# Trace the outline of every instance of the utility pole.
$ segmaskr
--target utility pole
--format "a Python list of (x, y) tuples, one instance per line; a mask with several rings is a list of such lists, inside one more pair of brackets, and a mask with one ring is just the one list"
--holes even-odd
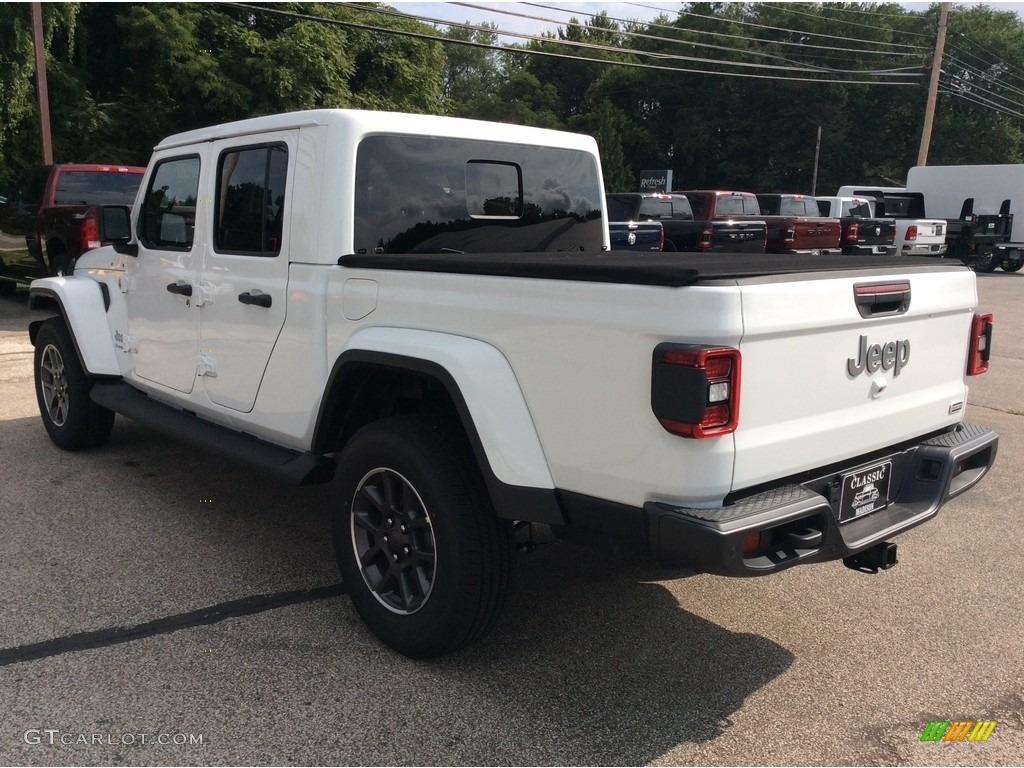
[(45, 52), (45, 46), (43, 34), (41, 2), (32, 2), (31, 7), (37, 86), (37, 95), (39, 107), (43, 160), (44, 165), (51, 165), (53, 160), (48, 94)]
[(821, 138), (822, 128), (820, 123), (817, 129), (817, 136), (814, 163), (811, 194), (812, 196), (816, 195), (816, 188), (818, 172)]
[(940, 7), (940, 11), (936, 43), (933, 58), (923, 129), (917, 163), (920, 166), (926, 165), (934, 120), (945, 41), (950, 3), (944, 1)]

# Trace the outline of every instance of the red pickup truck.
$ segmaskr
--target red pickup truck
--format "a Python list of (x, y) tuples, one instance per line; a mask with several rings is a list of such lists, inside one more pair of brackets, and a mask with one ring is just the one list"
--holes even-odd
[(769, 222), (768, 251), (780, 253), (839, 254), (843, 251), (841, 242), (843, 231), (842, 222), (836, 217), (822, 216), (815, 198), (806, 194), (757, 194), (762, 216)]
[(18, 282), (60, 273), (70, 274), (78, 257), (84, 252), (106, 244), (102, 236), (99, 209), (103, 205), (132, 205), (146, 168), (132, 166), (61, 164), (36, 168), (25, 175), (0, 205), (0, 232), (4, 236), (0, 252), (0, 288), (9, 288)]

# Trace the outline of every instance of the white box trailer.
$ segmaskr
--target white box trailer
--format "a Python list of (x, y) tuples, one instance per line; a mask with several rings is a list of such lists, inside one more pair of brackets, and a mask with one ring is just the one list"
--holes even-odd
[[(923, 194), (928, 215), (944, 217), (950, 222), (951, 236), (955, 228), (961, 231), (959, 255), (979, 271), (991, 271), (999, 266), (1008, 271), (1019, 271), (1024, 265), (1024, 164), (993, 164), (989, 165), (917, 166), (908, 171), (907, 189)], [(975, 250), (969, 256), (966, 251), (972, 244)], [(1020, 223), (1014, 228), (1015, 221)]]

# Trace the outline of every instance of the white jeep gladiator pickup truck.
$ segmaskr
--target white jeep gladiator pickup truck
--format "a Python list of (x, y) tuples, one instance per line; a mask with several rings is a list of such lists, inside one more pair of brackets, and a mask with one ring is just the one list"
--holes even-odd
[(717, 574), (749, 577), (838, 558), (860, 571), (895, 565), (893, 536), (930, 519), (945, 502), (979, 482), (995, 459), (997, 434), (962, 422), (969, 376), (987, 369), (993, 318), (976, 312), (975, 274), (962, 266), (926, 259), (610, 252), (597, 143), (587, 136), (459, 119), (340, 110), (318, 110), (258, 118), (172, 136), (156, 147), (133, 209), (106, 207), (101, 218), (111, 245), (82, 255), (74, 275), (33, 281), (29, 301), (56, 309), (52, 318), (31, 323), (37, 395), (44, 426), (55, 443), (68, 451), (98, 446), (109, 436), (116, 412), (297, 483), (334, 482), (333, 540), (343, 580), (362, 619), (387, 644), (412, 658), (445, 654), (480, 638), (497, 620), (508, 586), (516, 523), (544, 523), (563, 533), (594, 532), (642, 544), (659, 560)]

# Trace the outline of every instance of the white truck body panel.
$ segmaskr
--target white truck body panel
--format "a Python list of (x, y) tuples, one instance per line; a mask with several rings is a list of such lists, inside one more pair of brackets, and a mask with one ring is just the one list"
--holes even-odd
[[(1011, 200), (1009, 212), (1014, 215), (1016, 221), (1024, 221), (1024, 164), (1001, 164), (996, 165), (918, 166), (911, 168), (908, 173), (907, 190), (924, 194), (928, 211), (947, 219), (956, 219), (960, 216), (965, 199), (974, 198), (973, 214), (998, 214), (1004, 200)], [(1024, 240), (1024, 234), (1018, 231), (1011, 238), (1016, 241)]]
[(60, 306), (75, 309), (66, 313), (66, 320), (75, 338), (83, 367), (91, 375), (120, 375), (123, 371), (111, 337), (93, 330), (107, 327), (108, 317), (104, 309), (104, 302), (99, 284), (93, 280), (76, 280), (72, 277), (57, 276), (39, 279), (33, 282), (38, 291), (45, 292), (56, 300)]
[[(526, 279), (510, 292), (508, 278), (376, 270), (346, 270), (336, 278), (357, 277), (380, 282), (378, 309), (359, 323), (358, 328), (430, 329), (457, 337), (471, 329), (473, 337), (500, 351), (512, 367), (556, 487), (634, 505), (656, 498), (696, 504), (717, 504), (732, 487), (733, 438), (697, 442), (677, 439), (662, 428), (650, 410), (652, 349), (659, 341), (701, 339), (703, 343), (737, 346), (743, 333), (739, 291), (734, 286), (683, 289)], [(330, 324), (328, 360), (355, 346), (366, 331), (348, 325)], [(332, 287), (328, 302), (328, 316), (340, 316), (342, 293)], [(487, 387), (474, 387), (466, 394), (487, 397)], [(498, 376), (489, 389), (501, 388)], [(266, 393), (272, 401), (279, 393)]]
[[(967, 360), (954, 354), (938, 338), (963, 339), (969, 335), (975, 298), (974, 276), (964, 272), (892, 275), (894, 280), (909, 280), (913, 293), (909, 312), (895, 317), (862, 319), (852, 301), (849, 278), (743, 285), (744, 323), (749, 330), (741, 344), (745, 372), (754, 371), (760, 385), (743, 389), (741, 424), (735, 435), (737, 454), (734, 485), (741, 488), (766, 482), (781, 471), (801, 471), (865, 453), (920, 435), (932, 426), (960, 422), (967, 395), (964, 379)], [(902, 340), (909, 343), (909, 358), (901, 367), (849, 376), (846, 361), (858, 357), (861, 335), (871, 344)]]
[(438, 363), (453, 377), (469, 408), (492, 469), (500, 481), (512, 485), (549, 489), (555, 488), (534, 423), (510, 363), (498, 349), (484, 342), (462, 336), (405, 328), (370, 326), (348, 337), (342, 353), (352, 351), (373, 351)]

